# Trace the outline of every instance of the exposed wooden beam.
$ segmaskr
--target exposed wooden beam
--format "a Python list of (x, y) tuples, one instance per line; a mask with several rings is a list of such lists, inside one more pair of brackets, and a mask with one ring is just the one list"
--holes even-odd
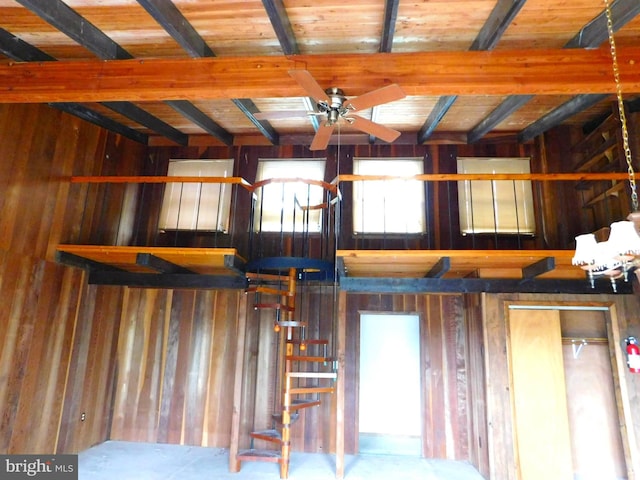
[[(133, 57), (103, 32), (96, 27), (60, 0), (20, 0), (21, 4), (30, 9), (35, 13), (102, 59), (111, 60), (132, 59)], [(170, 106), (205, 130), (228, 144), (232, 143), (232, 136), (210, 118), (187, 101), (167, 102)], [(127, 108), (132, 111), (136, 111), (139, 118), (145, 118), (148, 122), (150, 115), (144, 117), (136, 107), (132, 106)], [(167, 131), (168, 124), (162, 125), (156, 122), (154, 127)], [(168, 8), (164, 11), (160, 9), (155, 11), (169, 14)], [(122, 99), (115, 98), (107, 101), (117, 101)], [(176, 139), (174, 133), (171, 139)], [(111, 108), (116, 104), (111, 104)]]
[(148, 144), (148, 136), (143, 133), (126, 126), (107, 117), (98, 112), (94, 111), (76, 103), (70, 102), (57, 102), (48, 104), (52, 107), (70, 114), (113, 132), (124, 136), (142, 144)]
[(79, 268), (89, 271), (89, 270), (98, 269), (107, 272), (123, 272), (125, 271), (117, 267), (88, 259), (81, 256), (66, 252), (56, 250), (55, 257), (56, 262), (67, 266)]
[(244, 260), (240, 260), (237, 255), (233, 255), (228, 254), (224, 256), (224, 266), (229, 270), (234, 272), (238, 275), (244, 277), (246, 276), (245, 271), (245, 266), (246, 262)]
[(274, 145), (279, 145), (279, 135), (267, 121), (262, 121), (255, 118), (254, 114), (258, 112), (259, 110), (252, 100), (248, 99), (233, 99), (233, 103), (239, 108), (268, 140)]
[(143, 125), (160, 134), (179, 145), (187, 146), (188, 142), (188, 136), (173, 127), (130, 102), (102, 102), (103, 105), (116, 112), (142, 125)]
[(379, 50), (380, 53), (391, 52), (393, 47), (393, 41), (397, 19), (399, 0), (385, 0), (385, 10), (383, 24), (383, 30)]
[[(597, 281), (593, 289), (586, 280), (536, 279), (484, 279), (468, 278), (460, 279), (438, 278), (389, 278), (367, 277), (340, 277), (340, 289), (347, 292), (376, 293), (515, 293), (555, 293), (578, 294), (612, 293), (610, 280)], [(618, 293), (632, 293), (631, 282), (621, 282), (618, 286)]]
[(26, 42), (7, 31), (1, 28), (0, 29), (0, 53), (14, 60), (27, 62), (34, 61), (38, 62), (51, 61), (55, 61), (56, 59), (38, 48)]
[(441, 278), (445, 274), (451, 269), (451, 259), (448, 257), (442, 257), (430, 270), (425, 276), (425, 278)]
[[(171, 36), (194, 58), (215, 57), (215, 53), (209, 47), (204, 40), (171, 0), (137, 0)], [(230, 136), (223, 128), (209, 118), (202, 112), (197, 113), (194, 106), (185, 105), (180, 102), (168, 102), (170, 106), (208, 131), (217, 133), (213, 135), (228, 145)], [(233, 101), (247, 117), (269, 140), (273, 144), (277, 144), (278, 140), (277, 134), (267, 121), (259, 121), (253, 116), (258, 110), (250, 99), (233, 99)]]
[[(436, 132), (427, 140), (426, 144), (467, 144), (467, 138), (465, 132)], [(262, 135), (255, 133), (234, 134), (234, 146), (268, 146), (272, 144)], [(279, 145), (293, 145), (310, 144), (313, 139), (313, 134), (279, 134)], [(189, 138), (189, 146), (223, 146), (226, 145), (210, 135), (200, 134), (191, 134)], [(370, 144), (370, 136), (361, 132), (360, 133), (341, 134), (340, 140), (342, 144), (357, 145), (365, 145)], [(412, 133), (403, 133), (393, 144), (416, 145), (416, 132)], [(148, 145), (156, 147), (173, 145), (168, 139), (158, 136), (150, 136)], [(517, 141), (517, 131), (511, 134), (498, 137), (486, 137), (484, 141), (491, 139), (496, 143), (507, 141), (511, 143)], [(330, 139), (330, 145), (337, 145), (337, 137)], [(382, 144), (381, 140), (376, 142)]]
[(591, 94), (587, 95), (578, 95), (563, 104), (542, 117), (527, 127), (518, 134), (518, 141), (522, 143), (532, 139), (550, 129), (560, 124), (569, 118), (582, 111), (600, 102), (609, 96), (605, 94)]
[(522, 269), (522, 276), (526, 279), (530, 279), (553, 270), (555, 269), (555, 257), (546, 257)]
[(292, 26), (288, 17), (282, 0), (263, 0), (262, 2), (277, 36), (284, 54), (287, 55), (299, 54), (299, 49)]
[(534, 95), (512, 95), (505, 100), (468, 133), (467, 138), (468, 143), (474, 143), (478, 141), (482, 138), (497, 125), (532, 99)]
[[(603, 11), (596, 17), (582, 28), (565, 46), (565, 48), (596, 48), (608, 39), (606, 11)], [(640, 14), (640, 2), (637, 0), (616, 0), (611, 4), (612, 24), (614, 32), (618, 30), (638, 15)]]
[(211, 118), (188, 101), (184, 100), (167, 100), (165, 103), (184, 116), (199, 126), (204, 130), (220, 140), (227, 145), (233, 145), (233, 136), (214, 121)]
[(16, 0), (22, 5), (30, 10), (71, 38), (103, 59), (129, 59), (134, 57), (90, 22), (81, 16), (61, 0)]
[[(103, 115), (82, 105), (68, 102), (66, 103), (50, 103), (51, 107), (58, 109), (106, 129), (125, 136), (139, 142), (145, 143), (149, 140), (146, 135), (141, 134), (133, 129), (114, 121)], [(38, 48), (24, 41), (5, 30), (0, 28), (0, 52), (14, 60), (21, 61), (35, 61), (40, 62), (55, 61), (56, 59)], [(164, 133), (161, 129), (152, 128), (152, 125), (164, 124), (167, 128), (172, 128), (147, 113), (144, 120), (149, 120), (151, 125), (141, 121), (138, 122), (151, 128), (158, 133)], [(142, 111), (133, 105), (126, 102), (117, 102), (121, 110), (126, 108), (130, 105), (139, 115)], [(187, 142), (186, 136), (181, 140)], [(124, 115), (124, 111), (118, 112)], [(173, 141), (177, 139), (170, 137)]]
[[(477, 125), (469, 134), (468, 143), (476, 142), (485, 134), (491, 130), (531, 99), (533, 95), (525, 96), (521, 95), (516, 98), (508, 98)], [(606, 11), (604, 11), (584, 27), (564, 46), (565, 49), (582, 48), (597, 48), (602, 42), (608, 38)], [(611, 7), (613, 31), (618, 30), (640, 13), (640, 2), (636, 0), (617, 0)], [(556, 126), (547, 122), (546, 129)], [(573, 114), (580, 113), (577, 109)], [(574, 107), (580, 103), (574, 102)]]
[[(526, 0), (498, 0), (495, 6), (470, 48), (471, 51), (480, 51), (493, 49), (501, 37), (504, 32), (511, 23), (524, 4)], [(440, 98), (421, 129), (418, 134), (418, 143), (424, 143), (435, 130), (446, 114), (455, 102), (457, 98), (456, 96), (446, 96)]]
[(526, 0), (499, 0), (469, 49), (478, 51), (485, 50), (490, 50), (495, 47), (505, 31), (526, 2)]
[[(100, 101), (127, 100), (147, 101), (177, 99), (213, 99), (305, 96), (305, 92), (287, 72), (291, 69), (304, 64), (321, 85), (339, 84), (345, 86), (348, 95), (357, 96), (390, 83), (398, 83), (408, 95), (478, 95), (615, 93), (609, 49), (568, 49), (497, 50), (484, 52), (440, 52), (365, 54), (236, 57), (189, 59), (153, 59), (98, 62), (83, 61), (0, 64), (0, 103), (36, 103), (58, 101)], [(640, 92), (640, 47), (617, 47), (624, 92)]]
[[(104, 105), (124, 116), (166, 137), (172, 141), (181, 145), (187, 145), (188, 137), (169, 125), (133, 104), (128, 102), (105, 102)], [(148, 139), (146, 135), (142, 134), (82, 105), (67, 103), (49, 103), (52, 107), (57, 108), (102, 127), (138, 141), (146, 143)], [(54, 61), (57, 60), (36, 47), (25, 42), (4, 30), (0, 29), (0, 51), (13, 59), (23, 61)], [(79, 21), (76, 15), (67, 11), (67, 7), (58, 7), (61, 11), (66, 12), (63, 16), (68, 22), (72, 18)], [(110, 40), (103, 47), (111, 51), (116, 49), (109, 44)], [(56, 6), (53, 2), (46, 5), (50, 8)], [(95, 32), (90, 29), (94, 38), (96, 38)], [(52, 12), (48, 13), (47, 18), (51, 17)], [(102, 42), (106, 42), (103, 37)]]
[(214, 57), (214, 53), (195, 29), (186, 19), (174, 3), (170, 0), (136, 0), (192, 57)]
[(150, 268), (160, 273), (175, 274), (177, 273), (182, 274), (194, 274), (195, 272), (181, 266), (168, 261), (149, 253), (139, 253), (136, 258), (136, 262), (138, 265)]
[(438, 101), (430, 113), (427, 119), (418, 133), (418, 143), (421, 144), (426, 142), (433, 133), (442, 119), (456, 100), (458, 96), (441, 96)]

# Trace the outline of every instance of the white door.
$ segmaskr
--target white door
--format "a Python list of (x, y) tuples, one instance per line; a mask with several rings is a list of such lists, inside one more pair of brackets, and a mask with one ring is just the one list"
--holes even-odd
[(360, 453), (385, 453), (421, 455), (421, 425), (420, 327), (419, 329), (419, 315), (379, 314), (362, 314), (360, 318), (360, 371), (359, 394), (359, 434)]

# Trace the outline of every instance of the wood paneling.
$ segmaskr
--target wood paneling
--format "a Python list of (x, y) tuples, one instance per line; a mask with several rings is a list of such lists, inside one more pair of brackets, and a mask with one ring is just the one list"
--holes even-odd
[(111, 438), (121, 440), (228, 447), (230, 439), (233, 381), (236, 345), (236, 329), (241, 291), (225, 290), (218, 291), (126, 289), (123, 305), (117, 359), (118, 373)]
[(345, 453), (354, 454), (358, 452), (357, 433), (358, 404), (359, 312), (403, 312), (419, 314), (421, 323), (421, 369), (423, 373), (422, 391), (423, 403), (423, 457), (470, 460), (469, 416), (468, 405), (469, 390), (467, 371), (473, 368), (468, 364), (467, 347), (467, 335), (463, 308), (464, 304), (462, 295), (380, 295), (348, 294), (346, 308), (346, 340), (344, 377), (345, 387)]
[(82, 270), (66, 268), (53, 263), (53, 252), (60, 241), (76, 234), (84, 206), (90, 205), (83, 189), (73, 189), (67, 180), (71, 175), (127, 172), (136, 174), (144, 153), (143, 147), (123, 140), (96, 127), (43, 105), (0, 105), (0, 283), (0, 294), (4, 300), (0, 305), (0, 407), (3, 412), (0, 428), (0, 453), (73, 453), (103, 441), (108, 437), (112, 391), (115, 369), (115, 351), (122, 288), (88, 286)]
[(465, 320), (467, 336), (467, 379), (468, 383), (469, 461), (476, 466), (481, 474), (488, 478), (489, 472), (487, 418), (485, 362), (481, 295), (465, 295)]
[(515, 424), (510, 390), (511, 378), (508, 355), (507, 304), (531, 304), (565, 307), (569, 305), (584, 307), (608, 308), (606, 315), (610, 346), (612, 351), (613, 381), (618, 393), (621, 432), (626, 455), (629, 478), (634, 478), (633, 472), (638, 472), (640, 463), (638, 444), (640, 428), (640, 378), (628, 371), (624, 354), (621, 347), (624, 336), (640, 334), (640, 324), (635, 314), (640, 306), (637, 295), (587, 295), (578, 297), (570, 295), (548, 295), (542, 296), (529, 294), (499, 295), (484, 294), (483, 299), (484, 346), (485, 350), (487, 415), (490, 480), (515, 480), (517, 469), (514, 451)]

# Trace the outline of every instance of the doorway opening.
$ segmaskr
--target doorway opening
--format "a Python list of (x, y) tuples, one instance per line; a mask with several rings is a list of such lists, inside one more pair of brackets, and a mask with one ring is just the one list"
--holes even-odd
[(420, 316), (415, 314), (360, 314), (360, 336), (359, 427), (359, 452), (367, 454), (383, 454), (420, 456), (422, 449), (422, 427), (420, 353)]
[(515, 453), (518, 459), (520, 476), (522, 480), (548, 478), (549, 472), (554, 472), (554, 478), (623, 480), (627, 478), (623, 439), (620, 428), (620, 411), (617, 405), (607, 309), (539, 309), (510, 306), (509, 317), (509, 329), (513, 408), (516, 431)]

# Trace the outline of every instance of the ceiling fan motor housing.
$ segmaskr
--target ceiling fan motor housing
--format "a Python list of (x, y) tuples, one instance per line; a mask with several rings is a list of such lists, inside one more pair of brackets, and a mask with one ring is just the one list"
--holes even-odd
[(328, 124), (331, 125), (335, 124), (341, 116), (344, 117), (350, 110), (344, 106), (346, 99), (344, 93), (341, 89), (334, 87), (325, 90), (330, 102), (318, 102), (317, 106), (319, 111), (327, 114), (328, 118)]

